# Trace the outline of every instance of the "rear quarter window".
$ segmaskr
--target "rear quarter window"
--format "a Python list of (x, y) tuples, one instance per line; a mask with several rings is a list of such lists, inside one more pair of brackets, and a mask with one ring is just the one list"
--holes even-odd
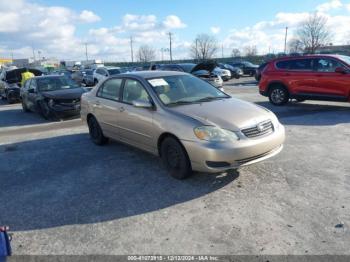
[(304, 71), (311, 71), (313, 67), (312, 64), (313, 59), (292, 59), (294, 60), (290, 60), (280, 61), (276, 63), (276, 68), (279, 69), (291, 70)]

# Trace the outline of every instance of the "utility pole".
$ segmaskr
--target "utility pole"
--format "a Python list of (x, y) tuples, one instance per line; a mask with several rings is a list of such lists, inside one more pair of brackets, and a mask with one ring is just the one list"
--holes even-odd
[(222, 58), (224, 58), (224, 54), (223, 45), (223, 43), (221, 47), (223, 48), (221, 48), (222, 50)]
[(33, 57), (35, 63), (36, 59), (34, 47), (32, 47)]
[(286, 27), (285, 36), (285, 40), (284, 53), (286, 53), (287, 49), (287, 41), (288, 31), (288, 27)]
[(196, 61), (198, 61), (198, 38), (196, 38)]
[(170, 52), (170, 61), (172, 61), (172, 33), (170, 32), (168, 33), (169, 37), (169, 42), (170, 50), (169, 48)]
[(131, 57), (131, 62), (133, 63), (134, 62), (133, 47), (133, 39), (131, 35), (130, 39), (130, 43)]
[(87, 43), (83, 43), (85, 44), (85, 51), (86, 61), (88, 61), (88, 54), (87, 47)]

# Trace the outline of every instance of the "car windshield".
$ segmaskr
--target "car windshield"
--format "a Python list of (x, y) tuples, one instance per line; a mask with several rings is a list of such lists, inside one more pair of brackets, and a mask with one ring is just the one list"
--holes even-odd
[(112, 75), (120, 74), (120, 70), (118, 69), (108, 69), (109, 74)]
[(150, 79), (148, 81), (159, 98), (164, 104), (170, 106), (188, 104), (202, 102), (208, 102), (214, 100), (220, 99), (229, 98), (229, 96), (208, 83), (196, 77), (189, 75), (174, 75), (172, 76), (168, 76)]
[(349, 65), (350, 65), (350, 56), (346, 56), (343, 55), (339, 56), (340, 59), (345, 62)]
[(79, 86), (72, 80), (68, 78), (63, 76), (58, 76), (60, 77), (54, 77), (38, 78), (37, 81), (38, 90), (41, 91), (52, 91), (66, 89), (78, 88)]

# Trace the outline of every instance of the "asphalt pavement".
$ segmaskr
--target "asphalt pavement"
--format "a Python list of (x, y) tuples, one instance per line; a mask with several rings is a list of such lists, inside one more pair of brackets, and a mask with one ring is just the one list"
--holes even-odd
[(0, 224), (11, 226), (13, 252), (18, 255), (99, 254), (263, 254), (299, 254), (345, 254), (350, 255), (350, 160), (350, 104), (327, 102), (294, 102), (282, 107), (271, 106), (267, 98), (259, 95), (256, 83), (251, 77), (225, 82), (225, 91), (237, 97), (266, 107), (275, 112), (286, 128), (286, 142), (283, 151), (274, 158), (234, 171), (214, 175), (197, 173), (188, 179), (181, 181), (171, 178), (164, 169), (157, 157), (118, 142), (112, 142), (102, 147), (96, 146), (90, 141), (86, 125), (77, 119), (50, 122), (33, 113), (23, 113), (20, 104), (8, 105), (4, 102), (0, 102), (0, 201)]

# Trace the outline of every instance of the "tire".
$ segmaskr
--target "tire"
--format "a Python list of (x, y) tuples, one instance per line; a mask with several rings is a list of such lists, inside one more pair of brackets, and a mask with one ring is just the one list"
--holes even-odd
[(23, 99), (22, 98), (21, 104), (22, 102), (22, 108), (24, 112), (29, 112), (30, 111), (27, 106)]
[(98, 80), (96, 79), (94, 79), (94, 86), (96, 86), (98, 84)]
[(47, 120), (51, 120), (53, 117), (53, 116), (52, 112), (48, 106), (44, 101), (40, 101), (39, 103), (38, 101), (38, 106), (40, 115), (45, 119)]
[(103, 135), (102, 129), (101, 128), (98, 122), (95, 117), (90, 117), (88, 120), (88, 125), (90, 137), (93, 142), (97, 145), (103, 145), (107, 143), (109, 139)]
[(240, 76), (238, 75), (234, 77), (236, 78), (234, 79), (240, 79)]
[(271, 87), (269, 91), (269, 100), (273, 105), (280, 106), (285, 105), (289, 100), (289, 93), (287, 89), (283, 86), (281, 85), (278, 85)]
[(173, 137), (166, 137), (162, 142), (160, 150), (162, 161), (164, 165), (168, 171), (171, 176), (177, 179), (184, 179), (191, 175), (192, 171), (190, 162), (186, 152), (182, 145)]
[(15, 100), (14, 95), (12, 92), (8, 92), (10, 93), (7, 93), (6, 98), (8, 103), (11, 104), (15, 103), (16, 99)]

